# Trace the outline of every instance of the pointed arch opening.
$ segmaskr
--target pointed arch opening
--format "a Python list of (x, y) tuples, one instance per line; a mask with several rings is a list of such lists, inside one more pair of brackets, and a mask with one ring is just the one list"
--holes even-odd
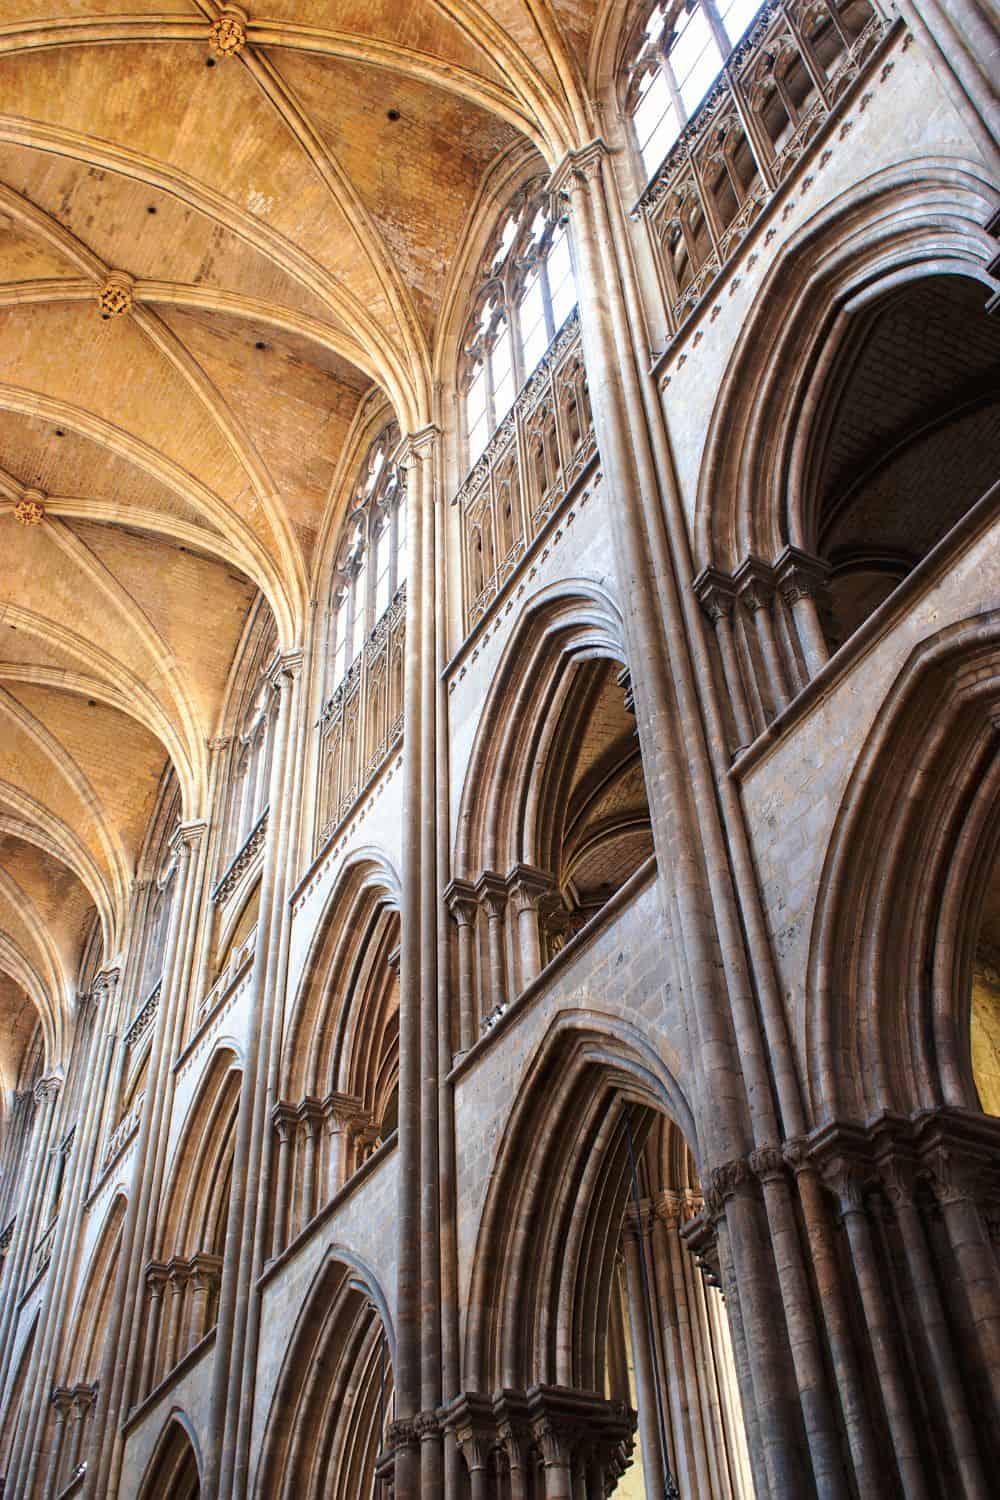
[(386, 1433), (394, 1408), (393, 1374), (394, 1342), (385, 1299), (373, 1275), (351, 1255), (334, 1248), (328, 1255), (307, 1296), (283, 1361), (264, 1436), (255, 1494), (262, 1500), (343, 1500), (379, 1495), (383, 1487), (377, 1483)]
[(458, 1048), (465, 1051), (653, 854), (648, 802), (617, 610), (608, 598), (590, 586), (571, 581), (530, 607), (507, 646), (481, 719), (463, 791), (449, 904), (457, 926), (459, 989)]
[(201, 1490), (198, 1456), (186, 1420), (175, 1414), (168, 1424), (159, 1442), (139, 1491), (140, 1500), (200, 1500)]
[(356, 856), (344, 871), (331, 894), (310, 960), (306, 967), (284, 1045), (279, 1100), (273, 1115), (277, 1156), (271, 1247), (276, 1255), (311, 1221), (314, 1216), (395, 1132), (398, 1112), (399, 1031), (399, 882), (393, 870), (381, 856), (369, 850)]
[(477, 1239), (465, 1331), (466, 1392), (448, 1411), (470, 1470), (485, 1468), (490, 1477), (483, 1495), (505, 1495), (516, 1470), (521, 1493), (545, 1495), (544, 1469), (564, 1469), (568, 1494), (613, 1494), (632, 1463), (641, 1464), (647, 1495), (664, 1494), (668, 1472), (682, 1481), (682, 1493), (752, 1495), (733, 1341), (718, 1289), (722, 1272), (691, 1149), (692, 1121), (678, 1084), (633, 1027), (590, 1010), (559, 1015), (528, 1068), (500, 1143)]

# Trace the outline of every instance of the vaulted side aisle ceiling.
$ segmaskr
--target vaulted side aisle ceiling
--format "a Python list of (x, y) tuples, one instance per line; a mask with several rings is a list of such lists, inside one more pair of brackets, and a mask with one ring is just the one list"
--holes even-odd
[(36, 1013), (41, 1015), (50, 1065), (62, 1062), (83, 938), (96, 908), (108, 956), (118, 950), (142, 837), (167, 758), (175, 766), (188, 819), (205, 812), (210, 739), (217, 731), (231, 662), (255, 591), (268, 597), (284, 647), (300, 639), (325, 540), (343, 508), (347, 450), (364, 401), (377, 388), (389, 395), (405, 432), (427, 424), (463, 245), (493, 174), (530, 152), (552, 164), (594, 135), (586, 82), (596, 39), (615, 7), (584, 0), (275, 0), (250, 13), (196, 0), (39, 0), (0, 0), (0, 1087), (6, 1096)]

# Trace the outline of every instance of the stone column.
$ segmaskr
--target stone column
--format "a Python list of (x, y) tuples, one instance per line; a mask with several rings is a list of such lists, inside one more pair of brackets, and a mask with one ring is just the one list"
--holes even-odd
[(166, 1330), (164, 1342), (164, 1354), (163, 1375), (168, 1375), (186, 1351), (181, 1347), (184, 1327), (183, 1308), (190, 1275), (190, 1264), (182, 1258), (173, 1257), (167, 1265), (167, 1278), (169, 1286), (169, 1295), (166, 1308)]
[(44, 1500), (52, 1500), (59, 1494), (62, 1487), (60, 1480), (67, 1419), (73, 1403), (73, 1391), (65, 1387), (57, 1387), (52, 1391), (50, 1402), (54, 1412), (54, 1434), (49, 1456), (49, 1463), (44, 1492)]
[(669, 1402), (677, 1483), (682, 1496), (692, 1493), (694, 1484), (694, 1466), (686, 1386), (683, 1376), (683, 1357), (675, 1298), (670, 1245), (667, 1240), (677, 1233), (680, 1210), (678, 1195), (664, 1192), (656, 1200), (656, 1212), (652, 1226), (652, 1261), (657, 1290), (657, 1298), (666, 1369), (667, 1398)]
[(86, 1427), (96, 1394), (95, 1390), (92, 1386), (78, 1385), (73, 1392), (73, 1403), (70, 1442), (69, 1476), (74, 1473), (81, 1461)]
[(159, 1345), (164, 1295), (169, 1274), (167, 1266), (161, 1263), (153, 1263), (147, 1269), (146, 1275), (148, 1307), (147, 1311), (145, 1344), (137, 1397), (140, 1402), (153, 1390), (157, 1382), (157, 1356)]
[(38, 1081), (34, 1089), (35, 1111), (27, 1157), (20, 1174), (22, 1191), (17, 1203), (14, 1231), (6, 1262), (0, 1337), (0, 1391), (4, 1388), (10, 1366), (17, 1320), (18, 1304), (25, 1287), (33, 1249), (36, 1241), (41, 1192), (51, 1142), (62, 1079), (50, 1073)]
[(688, 1281), (685, 1272), (687, 1253), (680, 1240), (678, 1231), (683, 1215), (683, 1197), (675, 1205), (675, 1212), (666, 1236), (680, 1353), (680, 1364), (675, 1377), (684, 1382), (695, 1492), (698, 1496), (714, 1494), (710, 1478), (701, 1398), (704, 1373), (697, 1355)]
[(907, 1387), (900, 1362), (897, 1336), (891, 1309), (882, 1284), (879, 1261), (864, 1200), (864, 1180), (857, 1166), (844, 1157), (831, 1157), (823, 1165), (824, 1176), (837, 1197), (848, 1240), (853, 1267), (861, 1298), (870, 1346), (887, 1419), (893, 1449), (905, 1500), (930, 1500)]
[(508, 875), (507, 884), (509, 896), (512, 901), (517, 922), (518, 947), (520, 962), (520, 987), (523, 992), (542, 972), (541, 934), (539, 924), (539, 902), (552, 890), (553, 880), (543, 871), (519, 862)]
[(572, 1457), (566, 1432), (548, 1414), (533, 1419), (532, 1428), (536, 1443), (541, 1451), (544, 1468), (545, 1483), (544, 1500), (574, 1500), (572, 1476)]
[(459, 1030), (459, 1054), (464, 1054), (474, 1043), (477, 1038), (476, 1009), (475, 921), (478, 910), (475, 888), (468, 882), (453, 880), (444, 893), (458, 932)]
[(825, 596), (830, 569), (826, 563), (791, 546), (787, 546), (774, 562), (774, 573), (780, 593), (792, 616), (809, 679), (817, 674), (829, 658), (829, 649), (820, 616), (820, 602)]
[(981, 1361), (991, 1388), (995, 1410), (1000, 1411), (1000, 1266), (984, 1226), (976, 1197), (978, 1163), (964, 1160), (949, 1146), (943, 1145), (933, 1151), (929, 1158), (933, 1165), (933, 1187), (969, 1304)]
[(511, 1421), (503, 1421), (498, 1428), (498, 1436), (508, 1463), (510, 1490), (510, 1500), (528, 1500), (530, 1476), (529, 1463), (529, 1435)]
[(364, 1112), (359, 1100), (350, 1096), (336, 1093), (327, 1096), (324, 1103), (327, 1137), (327, 1177), (326, 1192), (328, 1201), (343, 1187), (348, 1177), (349, 1167), (348, 1154), (353, 1128), (359, 1123), (364, 1123)]
[(189, 1348), (193, 1348), (209, 1331), (209, 1310), (212, 1298), (218, 1287), (222, 1266), (221, 1258), (204, 1252), (200, 1252), (192, 1258), (190, 1265), (190, 1301), (187, 1341)]
[(322, 1120), (322, 1108), (317, 1100), (306, 1098), (300, 1105), (298, 1111), (299, 1126), (304, 1138), (302, 1193), (302, 1229), (310, 1222), (316, 1212), (318, 1179), (318, 1143)]
[(775, 714), (780, 714), (789, 701), (788, 683), (776, 636), (773, 609), (775, 586), (771, 570), (757, 558), (746, 559), (735, 572), (734, 579), (740, 601), (753, 623), (760, 648), (768, 692)]
[(506, 1009), (507, 999), (505, 951), (505, 919), (508, 899), (506, 883), (494, 872), (483, 872), (476, 885), (476, 895), (487, 920), (487, 938), (489, 977), (488, 996), (489, 1008), (481, 1019), (485, 1022), (498, 1017)]
[(653, 1335), (646, 1312), (643, 1278), (642, 1258), (645, 1254), (645, 1240), (650, 1227), (648, 1220), (636, 1221), (634, 1211), (629, 1211), (623, 1227), (623, 1241), (630, 1331), (636, 1383), (641, 1453), (646, 1495), (659, 1496), (664, 1493), (665, 1477), (663, 1448), (659, 1427), (654, 1363), (656, 1358)]
[(272, 1116), (277, 1142), (277, 1161), (276, 1184), (272, 1238), (272, 1257), (278, 1257), (286, 1246), (290, 1208), (291, 1184), (291, 1170), (294, 1152), (293, 1143), (295, 1124), (295, 1112), (292, 1106), (279, 1102), (275, 1107)]
[(239, 1437), (242, 1410), (246, 1413), (246, 1371), (244, 1365), (255, 1251), (270, 1193), (270, 1183), (261, 1193), (260, 1170), (264, 1139), (276, 1099), (267, 1092), (274, 1080), (270, 1066), (277, 997), (277, 979), (288, 919), (289, 851), (299, 781), (297, 759), (300, 725), (302, 650), (294, 649), (277, 658), (272, 671), (278, 702), (269, 787), (269, 804), (275, 813), (268, 821), (250, 1003), (251, 1020), (240, 1092), (223, 1263), (202, 1488), (205, 1494), (222, 1500), (233, 1492), (235, 1468), (244, 1455)]
[(756, 736), (733, 634), (733, 617), (736, 599), (735, 585), (718, 570), (705, 568), (696, 579), (693, 586), (706, 615), (713, 627), (718, 645), (737, 738), (737, 750), (748, 746)]
[(881, 1456), (872, 1425), (868, 1398), (857, 1354), (841, 1269), (833, 1240), (833, 1227), (826, 1197), (816, 1165), (807, 1155), (803, 1141), (799, 1139), (785, 1143), (784, 1155), (795, 1176), (822, 1314), (855, 1477), (861, 1493), (875, 1497), (881, 1494)]
[(177, 891), (171, 912), (162, 983), (149, 1064), (149, 1081), (136, 1148), (132, 1187), (125, 1216), (111, 1318), (109, 1322), (93, 1423), (93, 1449), (84, 1484), (83, 1500), (100, 1500), (116, 1491), (123, 1450), (121, 1427), (122, 1408), (134, 1395), (140, 1357), (142, 1282), (145, 1266), (151, 1258), (156, 1208), (162, 1185), (167, 1138), (163, 1124), (172, 1094), (171, 1070), (183, 1022), (196, 916), (204, 889), (206, 869), (203, 820), (180, 825), (171, 841), (178, 856)]

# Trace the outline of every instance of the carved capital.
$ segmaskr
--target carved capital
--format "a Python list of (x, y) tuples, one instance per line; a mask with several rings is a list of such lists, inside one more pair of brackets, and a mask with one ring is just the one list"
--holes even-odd
[(36, 1082), (33, 1091), (36, 1105), (40, 1106), (47, 1099), (56, 1100), (63, 1084), (63, 1079), (59, 1073), (52, 1072), (45, 1075)]
[(476, 897), (489, 918), (494, 920), (504, 917), (508, 899), (506, 882), (494, 872), (487, 871), (480, 876), (475, 888)]
[(396, 452), (396, 461), (402, 468), (411, 469), (420, 463), (433, 457), (436, 444), (440, 436), (440, 429), (431, 423), (415, 432), (404, 436)]
[(932, 1172), (931, 1180), (936, 1199), (942, 1207), (952, 1206), (962, 1202), (976, 1202), (980, 1192), (982, 1172), (981, 1165), (945, 1148), (941, 1148), (931, 1156)]
[(741, 602), (746, 610), (752, 615), (769, 606), (773, 598), (775, 590), (775, 582), (773, 572), (762, 560), (750, 555), (738, 568), (733, 578)]
[(774, 561), (773, 574), (783, 598), (790, 607), (804, 598), (819, 600), (824, 597), (830, 572), (829, 565), (822, 560), (791, 546), (787, 546)]
[(432, 1440), (441, 1434), (441, 1423), (436, 1410), (427, 1410), (416, 1414), (413, 1423), (418, 1439), (421, 1443)]
[(596, 138), (585, 146), (575, 151), (570, 151), (555, 168), (550, 178), (548, 192), (557, 201), (572, 201), (573, 195), (584, 190), (599, 177), (603, 159), (610, 154), (610, 149), (601, 138)]
[(402, 1449), (416, 1448), (419, 1442), (419, 1438), (415, 1422), (407, 1419), (397, 1419), (390, 1424), (387, 1430), (387, 1446), (392, 1452), (397, 1453)]
[(808, 1154), (808, 1143), (805, 1137), (795, 1137), (787, 1140), (784, 1144), (782, 1149), (784, 1158), (786, 1163), (796, 1176), (807, 1170), (814, 1170), (814, 1166)]
[(912, 1163), (895, 1155), (880, 1163), (880, 1174), (882, 1186), (888, 1201), (896, 1208), (912, 1206), (915, 1200), (916, 1176)]
[(465, 881), (452, 880), (443, 894), (451, 914), (457, 925), (461, 927), (473, 924), (478, 910), (478, 905), (475, 886)]
[(712, 1188), (721, 1197), (723, 1204), (739, 1190), (751, 1181), (751, 1167), (745, 1158), (736, 1158), (712, 1170), (711, 1177)]
[(767, 1146), (754, 1151), (749, 1155), (749, 1164), (752, 1171), (759, 1180), (764, 1181), (783, 1178), (786, 1164), (782, 1150), (775, 1146)]
[(148, 1264), (145, 1271), (145, 1278), (147, 1289), (152, 1300), (157, 1300), (162, 1297), (169, 1275), (169, 1270), (166, 1264), (154, 1261)]
[(723, 619), (728, 620), (732, 618), (736, 597), (736, 589), (732, 579), (717, 569), (708, 567), (703, 569), (695, 579), (692, 586), (702, 608), (714, 627)]
[(858, 1161), (849, 1157), (835, 1155), (824, 1161), (821, 1169), (824, 1180), (836, 1197), (841, 1215), (845, 1216), (851, 1213), (864, 1212), (864, 1194), (867, 1183), (867, 1175)]
[(532, 1430), (535, 1441), (539, 1448), (545, 1468), (568, 1467), (571, 1455), (566, 1432), (546, 1413), (532, 1419)]
[(507, 878), (507, 887), (515, 909), (519, 913), (524, 910), (536, 909), (540, 900), (552, 889), (553, 883), (552, 878), (543, 871), (522, 863), (513, 866)]

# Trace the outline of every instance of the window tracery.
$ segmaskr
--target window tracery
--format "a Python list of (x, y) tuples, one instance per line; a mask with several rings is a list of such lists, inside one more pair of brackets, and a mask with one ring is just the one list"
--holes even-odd
[(402, 735), (406, 558), (406, 502), (403, 470), (394, 457), (401, 437), (397, 423), (389, 421), (370, 444), (362, 463), (351, 509), (345, 521), (331, 585), (328, 648), (328, 695), (321, 722), (321, 761), (318, 816), (319, 844), (325, 841)]
[(464, 344), (464, 402), (467, 455), (470, 466), (481, 456), (491, 436), (511, 410), (516, 395), (539, 363), (576, 306), (577, 298), (568, 236), (564, 219), (553, 216), (545, 202), (543, 185), (536, 181), (525, 186), (496, 230), (481, 267), (481, 284), (475, 296)]
[(652, 176), (722, 70), (726, 60), (761, 7), (760, 0), (656, 0), (634, 40), (635, 55), (629, 71), (626, 110), (631, 118), (637, 147), (647, 180)]
[(399, 425), (390, 421), (371, 444), (363, 462), (355, 494), (355, 502), (344, 526), (344, 535), (335, 569), (331, 597), (331, 633), (330, 637), (331, 691), (338, 687), (358, 657), (364, 645), (406, 578), (406, 524), (405, 491), (399, 466), (392, 456), (399, 442)]

